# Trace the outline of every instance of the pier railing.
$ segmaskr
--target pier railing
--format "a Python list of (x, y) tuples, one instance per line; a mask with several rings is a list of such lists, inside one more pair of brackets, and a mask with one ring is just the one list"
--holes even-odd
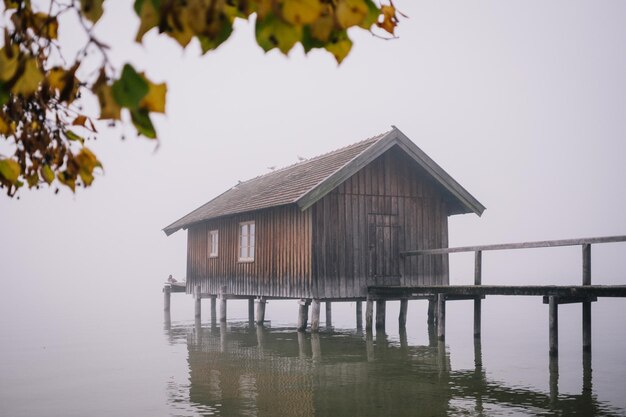
[(558, 240), (537, 241), (529, 242), (483, 245), (445, 248), (412, 250), (401, 252), (401, 256), (405, 257), (410, 256), (420, 256), (448, 254), (452, 253), (471, 252), (475, 252), (474, 285), (481, 285), (482, 281), (482, 251), (510, 250), (538, 248), (560, 247), (569, 246), (582, 246), (582, 286), (591, 285), (591, 245), (605, 243), (626, 242), (626, 235), (616, 236)]
[[(475, 253), (474, 272), (474, 285), (394, 287), (368, 287), (368, 296), (377, 298), (429, 296), (436, 300), (437, 331), (439, 340), (443, 340), (445, 336), (445, 299), (474, 299), (474, 336), (480, 338), (481, 328), (481, 299), (488, 295), (535, 295), (544, 297), (544, 303), (549, 304), (550, 352), (554, 356), (558, 350), (558, 304), (571, 303), (582, 303), (583, 351), (591, 351), (591, 302), (596, 301), (598, 297), (626, 297), (626, 285), (591, 285), (591, 244), (626, 242), (626, 236), (615, 236), (559, 240), (555, 240), (445, 248), (411, 250), (402, 252), (401, 257), (439, 255), (452, 253), (471, 252)], [(548, 285), (544, 286), (482, 285), (482, 252), (487, 251), (557, 247), (582, 246), (582, 286), (562, 286)]]

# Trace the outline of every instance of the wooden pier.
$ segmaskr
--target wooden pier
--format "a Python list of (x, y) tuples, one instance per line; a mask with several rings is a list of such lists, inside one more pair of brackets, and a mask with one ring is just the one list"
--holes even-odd
[[(386, 301), (400, 300), (399, 328), (403, 330), (407, 322), (409, 300), (429, 299), (428, 322), (436, 328), (436, 336), (442, 342), (445, 338), (445, 320), (446, 302), (457, 300), (474, 300), (474, 338), (481, 339), (482, 300), (488, 296), (531, 296), (542, 297), (543, 303), (548, 305), (549, 351), (551, 356), (558, 355), (558, 305), (563, 304), (582, 303), (583, 351), (591, 352), (591, 303), (603, 297), (626, 297), (626, 285), (591, 285), (591, 245), (626, 241), (626, 236), (606, 237), (547, 241), (405, 251), (401, 253), (401, 262), (412, 256), (446, 255), (452, 253), (475, 252), (474, 285), (435, 285), (405, 286), (375, 285), (367, 286), (367, 297), (335, 298), (300, 298), (298, 304), (297, 329), (304, 332), (310, 324), (311, 333), (319, 332), (321, 303), (325, 301), (326, 329), (332, 328), (332, 302), (356, 301), (356, 328), (362, 328), (362, 301), (366, 301), (365, 312), (365, 330), (370, 333), (374, 326), (379, 330), (384, 329), (386, 318)], [(483, 285), (482, 273), (483, 251), (559, 247), (563, 246), (582, 246), (582, 256), (581, 285)], [(268, 299), (291, 299), (287, 297), (246, 296), (227, 294), (227, 287), (223, 285), (218, 294), (201, 293), (201, 286), (196, 286), (193, 291), (195, 303), (195, 317), (198, 322), (201, 316), (201, 298), (211, 298), (211, 322), (217, 324), (216, 299), (220, 300), (219, 323), (226, 323), (227, 299), (248, 299), (249, 322), (263, 325), (265, 318), (265, 306)], [(169, 292), (184, 292), (184, 286), (168, 284), (164, 287), (165, 299), (165, 310), (169, 313), (170, 303)]]

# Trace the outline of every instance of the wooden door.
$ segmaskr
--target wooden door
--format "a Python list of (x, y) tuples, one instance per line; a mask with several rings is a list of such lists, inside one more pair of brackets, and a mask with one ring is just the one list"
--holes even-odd
[(379, 214), (368, 214), (368, 240), (369, 254), (368, 271), (369, 269), (368, 285), (390, 286), (395, 285), (400, 285), (400, 273), (399, 242), (400, 228), (397, 215)]

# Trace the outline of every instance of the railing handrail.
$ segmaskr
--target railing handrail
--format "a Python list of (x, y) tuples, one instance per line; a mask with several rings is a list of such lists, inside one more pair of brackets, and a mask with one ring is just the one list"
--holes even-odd
[(444, 248), (412, 250), (401, 252), (400, 255), (405, 256), (430, 255), (434, 255), (454, 253), (465, 252), (490, 251), (495, 250), (520, 249), (572, 246), (596, 244), (603, 243), (626, 242), (626, 236), (622, 235), (620, 236), (615, 236), (557, 240), (553, 240), (515, 243), (497, 244)]

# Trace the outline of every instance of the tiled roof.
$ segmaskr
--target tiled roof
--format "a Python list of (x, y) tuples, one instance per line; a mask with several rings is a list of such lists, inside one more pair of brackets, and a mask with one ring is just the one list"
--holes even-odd
[(294, 203), (302, 196), (319, 185), (330, 176), (386, 135), (384, 133), (373, 137), (333, 151), (254, 178), (240, 183), (163, 229), (168, 235), (191, 224), (213, 218)]
[(432, 177), (442, 190), (454, 203), (455, 209), (449, 214), (474, 213), (481, 215), (485, 207), (468, 192), (399, 130), (395, 127), (390, 131), (336, 150), (240, 183), (163, 229), (167, 235), (196, 223), (214, 218), (295, 203), (303, 210), (309, 207), (345, 180), (393, 146), (397, 146), (405, 152)]

